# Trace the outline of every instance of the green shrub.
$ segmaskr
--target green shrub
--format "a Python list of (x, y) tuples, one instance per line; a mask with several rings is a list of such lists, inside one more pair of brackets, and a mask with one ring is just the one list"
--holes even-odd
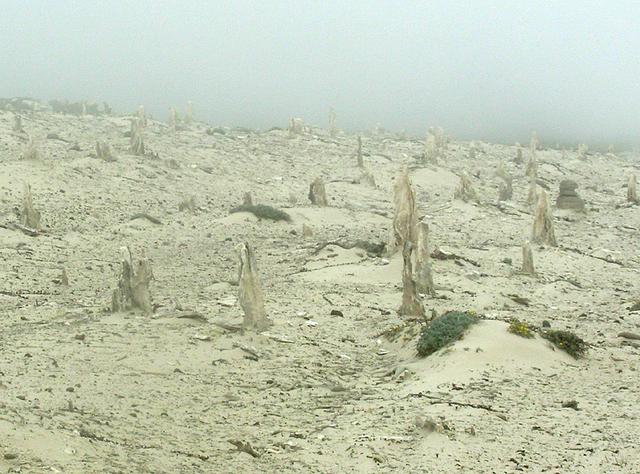
[(582, 339), (570, 331), (546, 329), (540, 332), (541, 336), (569, 354), (576, 359), (583, 357), (586, 353), (589, 345)]
[(425, 357), (433, 353), (449, 344), (462, 338), (468, 327), (478, 322), (478, 318), (474, 312), (450, 311), (433, 320), (423, 329), (417, 344), (417, 349), (419, 356)]
[(516, 319), (512, 319), (509, 326), (508, 331), (516, 335), (526, 338), (534, 338), (534, 331), (532, 327), (526, 322)]
[(247, 212), (254, 214), (257, 218), (269, 219), (275, 221), (291, 221), (291, 217), (285, 212), (271, 206), (259, 204), (258, 205), (248, 204), (244, 204), (231, 209), (230, 213)]

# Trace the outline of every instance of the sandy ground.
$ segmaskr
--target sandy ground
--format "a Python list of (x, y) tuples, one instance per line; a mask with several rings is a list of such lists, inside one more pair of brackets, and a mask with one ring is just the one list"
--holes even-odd
[[(559, 248), (533, 247), (538, 277), (520, 276), (521, 245), (530, 235), (533, 217), (525, 202), (528, 186), (514, 147), (479, 143), (476, 160), (468, 159), (470, 143), (452, 142), (439, 166), (419, 165), (423, 142), (383, 134), (363, 136), (364, 160), (375, 176), (377, 188), (360, 182), (355, 156), (356, 137), (342, 134), (334, 139), (320, 129), (291, 139), (286, 131), (255, 132), (228, 128), (225, 134), (207, 135), (204, 123), (171, 134), (166, 125), (151, 120), (145, 134), (146, 147), (159, 157), (128, 155), (129, 117), (71, 117), (43, 112), (24, 116), (24, 128), (35, 138), (42, 157), (37, 161), (20, 160), (27, 135), (12, 132), (13, 114), (0, 113), (0, 471), (29, 473), (342, 472), (509, 472), (592, 473), (638, 472), (640, 425), (638, 349), (617, 335), (622, 331), (640, 332), (640, 313), (628, 311), (639, 295), (639, 208), (625, 206), (625, 182), (639, 164), (630, 157), (590, 153), (584, 161), (574, 152), (539, 151), (539, 173), (554, 202), (561, 179), (574, 179), (587, 206), (585, 214), (554, 210)], [(424, 300), (427, 310), (473, 309), (486, 318), (460, 342), (423, 360), (416, 358), (414, 336), (391, 341), (379, 335), (401, 322), (396, 312), (401, 300), (401, 262), (397, 255), (388, 260), (333, 245), (315, 253), (318, 243), (337, 240), (387, 241), (392, 213), (391, 182), (403, 165), (409, 165), (421, 215), (430, 223), (432, 244), (477, 262), (433, 260), (438, 298)], [(219, 327), (215, 322), (239, 322), (242, 316), (237, 297), (238, 244), (246, 239), (255, 247), (268, 313), (274, 324), (266, 334), (242, 334)], [(156, 312), (110, 314), (107, 310), (118, 277), (120, 246), (151, 258), (155, 277), (151, 289)], [(575, 360), (537, 338), (529, 341), (506, 332), (506, 322), (513, 317), (573, 331), (592, 345), (587, 359)], [(45, 232), (34, 238), (11, 226), (19, 220), (24, 184), (31, 183), (35, 207), (41, 212)], [(254, 201), (283, 208), (294, 218), (291, 223), (265, 221), (248, 214), (228, 214), (251, 191)], [(501, 209), (495, 205), (499, 186), (493, 172), (502, 158), (514, 179), (514, 199)], [(477, 205), (452, 200), (462, 170), (469, 171), (482, 201)], [(325, 179), (330, 208), (313, 208), (307, 198), (309, 183), (319, 175)], [(97, 139), (109, 142), (119, 159), (111, 164), (94, 158)], [(197, 211), (178, 212), (178, 203), (194, 195)], [(137, 213), (148, 213), (161, 223), (130, 218)], [(315, 231), (312, 238), (302, 238), (303, 222)], [(512, 300), (513, 294), (530, 299), (528, 307)], [(59, 283), (63, 267), (69, 276), (69, 287)], [(424, 428), (424, 419), (436, 422), (435, 431)], [(579, 409), (561, 407), (574, 399)]]

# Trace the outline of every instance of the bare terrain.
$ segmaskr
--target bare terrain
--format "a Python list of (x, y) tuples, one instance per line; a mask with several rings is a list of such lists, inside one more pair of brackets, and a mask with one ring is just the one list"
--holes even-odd
[[(286, 130), (211, 129), (199, 122), (172, 131), (167, 124), (150, 119), (144, 133), (145, 157), (129, 154), (130, 116), (72, 116), (43, 111), (23, 114), (23, 132), (14, 131), (14, 113), (0, 111), (0, 471), (25, 473), (350, 472), (467, 472), (632, 473), (640, 466), (639, 341), (618, 336), (622, 332), (640, 333), (640, 312), (630, 310), (640, 296), (640, 213), (626, 202), (626, 182), (640, 167), (634, 156), (554, 150), (544, 144), (538, 152), (538, 178), (555, 204), (561, 180), (575, 180), (586, 211), (553, 210), (557, 247), (532, 245), (537, 276), (520, 275), (522, 244), (531, 237), (533, 212), (526, 202), (529, 182), (514, 146), (450, 141), (437, 163), (424, 163), (425, 141), (382, 132), (362, 135), (363, 159), (376, 184), (364, 180), (356, 159), (357, 137), (310, 127), (293, 136)], [(385, 257), (351, 245), (357, 241), (387, 243), (393, 214), (392, 183), (402, 167), (408, 165), (420, 214), (429, 223), (432, 247), (462, 258), (432, 260), (437, 297), (424, 297), (425, 311), (473, 310), (486, 319), (452, 346), (421, 360), (415, 350), (420, 322), (403, 325), (397, 338), (387, 336), (404, 320), (397, 313), (402, 293), (402, 256)], [(120, 247), (128, 245), (135, 257), (145, 254), (153, 264), (153, 314), (109, 311), (120, 268)], [(237, 330), (242, 317), (238, 296), (238, 245), (246, 240), (254, 247), (271, 327), (264, 333)], [(506, 322), (513, 318), (573, 331), (591, 345), (586, 358), (576, 360), (538, 337), (528, 340), (506, 332)], [(291, 222), (260, 219), (249, 213), (228, 213), (249, 192), (255, 202), (281, 208), (291, 216)], [(43, 229), (35, 234), (20, 225), (24, 187), (28, 182)], [(499, 182), (494, 174), (501, 160), (513, 179), (513, 199), (497, 205)], [(480, 203), (453, 199), (462, 171), (473, 181)], [(329, 207), (313, 206), (307, 198), (310, 183), (319, 176), (324, 180)], [(117, 160), (98, 160), (95, 147), (98, 140), (109, 143)], [(29, 133), (40, 157), (22, 160)], [(179, 210), (179, 204), (193, 196), (196, 208)], [(303, 223), (314, 232), (303, 237)]]

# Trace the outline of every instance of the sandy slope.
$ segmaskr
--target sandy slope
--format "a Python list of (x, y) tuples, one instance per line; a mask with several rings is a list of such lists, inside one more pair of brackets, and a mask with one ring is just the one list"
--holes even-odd
[[(541, 151), (539, 173), (556, 196), (560, 179), (575, 179), (588, 206), (586, 215), (556, 212), (555, 226), (560, 248), (533, 248), (539, 277), (518, 276), (521, 243), (529, 236), (532, 217), (524, 204), (527, 188), (523, 167), (512, 163), (516, 148), (482, 143), (476, 161), (467, 159), (469, 143), (451, 143), (441, 167), (417, 165), (423, 143), (380, 135), (363, 137), (365, 160), (374, 173), (379, 189), (356, 183), (355, 136), (330, 137), (321, 130), (291, 139), (282, 131), (258, 133), (230, 129), (226, 135), (207, 135), (201, 123), (172, 135), (164, 124), (151, 121), (144, 138), (158, 158), (128, 156), (127, 117), (72, 117), (42, 113), (24, 117), (24, 128), (37, 139), (43, 158), (36, 163), (19, 160), (27, 136), (11, 132), (13, 115), (0, 111), (0, 454), (0, 470), (12, 472), (465, 472), (632, 472), (639, 464), (638, 349), (624, 344), (619, 331), (640, 332), (640, 315), (627, 309), (639, 294), (639, 208), (615, 207), (624, 202), (626, 176), (639, 165), (626, 158), (594, 154), (585, 162), (553, 150)], [(430, 222), (433, 243), (479, 263), (433, 262), (439, 298), (426, 301), (428, 310), (473, 309), (490, 318), (449, 350), (422, 361), (415, 358), (414, 340), (390, 343), (378, 335), (401, 321), (395, 312), (400, 303), (401, 263), (397, 256), (389, 261), (332, 245), (314, 253), (317, 244), (331, 239), (386, 241), (391, 213), (391, 181), (403, 164), (409, 165), (421, 212)], [(213, 321), (239, 321), (242, 312), (234, 302), (238, 259), (234, 247), (244, 239), (255, 246), (269, 314), (275, 324), (266, 335), (243, 335), (221, 329)], [(154, 316), (106, 313), (117, 275), (120, 246), (129, 244), (135, 254), (145, 250), (154, 265), (153, 299), (157, 307)], [(594, 345), (587, 359), (576, 361), (537, 340), (529, 342), (507, 333), (503, 322), (513, 317), (572, 330)], [(35, 205), (42, 213), (46, 234), (32, 238), (14, 229), (25, 182), (32, 184)], [(257, 202), (288, 208), (293, 223), (262, 222), (248, 214), (227, 215), (249, 190)], [(501, 158), (514, 176), (514, 201), (503, 211), (494, 206), (499, 185), (492, 173)], [(458, 171), (481, 172), (473, 179), (483, 202), (479, 206), (452, 201)], [(331, 208), (317, 209), (307, 204), (308, 185), (317, 175), (325, 178)], [(108, 164), (91, 156), (97, 139), (109, 141), (119, 158)], [(199, 207), (195, 213), (178, 212), (178, 203), (193, 194)], [(432, 417), (442, 428), (432, 433), (416, 425), (416, 418)], [(258, 457), (239, 451), (228, 440), (249, 443)], [(130, 217), (141, 211), (159, 219), (160, 224)], [(69, 275), (70, 287), (57, 283), (63, 266)], [(531, 306), (517, 305), (509, 295), (529, 297)], [(314, 228), (313, 238), (302, 238), (303, 222)], [(204, 315), (204, 320), (178, 317), (190, 311)], [(568, 400), (577, 400), (579, 410), (561, 407)], [(258, 354), (257, 361), (239, 346), (252, 347)], [(54, 132), (67, 141), (44, 138)], [(81, 151), (69, 150), (76, 141)]]

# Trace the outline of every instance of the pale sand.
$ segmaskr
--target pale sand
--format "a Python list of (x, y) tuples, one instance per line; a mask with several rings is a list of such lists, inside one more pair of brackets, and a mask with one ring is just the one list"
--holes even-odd
[[(640, 463), (638, 349), (623, 344), (619, 331), (640, 332), (640, 315), (626, 310), (639, 295), (639, 209), (615, 207), (625, 201), (627, 177), (638, 165), (620, 157), (592, 154), (585, 163), (572, 151), (563, 163), (560, 150), (539, 151), (539, 176), (549, 185), (552, 203), (562, 179), (575, 179), (587, 207), (586, 215), (555, 211), (555, 233), (562, 248), (533, 248), (537, 277), (518, 276), (523, 241), (530, 238), (532, 217), (525, 203), (528, 187), (523, 165), (514, 165), (515, 147), (482, 143), (475, 162), (468, 159), (469, 143), (453, 142), (437, 167), (415, 164), (424, 144), (387, 135), (363, 137), (364, 163), (372, 170), (379, 188), (357, 183), (356, 136), (340, 135), (333, 140), (322, 130), (291, 139), (285, 130), (260, 133), (230, 130), (226, 135), (207, 135), (202, 123), (171, 135), (166, 125), (152, 121), (144, 134), (146, 148), (159, 154), (159, 159), (128, 156), (128, 117), (72, 117), (42, 113), (24, 116), (23, 127), (36, 138), (43, 158), (38, 163), (18, 160), (27, 137), (12, 133), (13, 115), (0, 111), (0, 226), (17, 222), (24, 182), (29, 182), (47, 233), (37, 237), (0, 227), (0, 470), (25, 473), (236, 472), (541, 472), (594, 473), (633, 472)], [(395, 313), (401, 302), (401, 260), (397, 254), (387, 262), (360, 250), (328, 247), (313, 256), (317, 243), (329, 240), (387, 241), (392, 213), (391, 183), (403, 164), (409, 164), (420, 212), (430, 224), (432, 244), (477, 261), (479, 265), (433, 260), (433, 276), (441, 299), (425, 300), (426, 310), (472, 309), (492, 319), (473, 328), (466, 338), (426, 359), (416, 359), (415, 340), (392, 344), (378, 335), (401, 321)], [(245, 239), (254, 245), (269, 314), (275, 324), (266, 335), (242, 335), (219, 328), (212, 321), (240, 322), (243, 314), (237, 304), (237, 244)], [(152, 298), (158, 306), (154, 315), (105, 313), (117, 278), (119, 247), (129, 244), (135, 255), (144, 249), (153, 263)], [(551, 348), (543, 339), (526, 340), (507, 333), (505, 321), (513, 317), (574, 331), (593, 345), (586, 359), (577, 361)], [(249, 190), (255, 202), (281, 207), (292, 215), (292, 223), (272, 223), (244, 213), (227, 215)], [(514, 178), (514, 199), (503, 213), (495, 207), (499, 181), (492, 176), (501, 158)], [(467, 170), (483, 204), (451, 202), (459, 172)], [(307, 201), (308, 185), (320, 175), (325, 182), (330, 208), (312, 208)], [(119, 160), (108, 164), (91, 157), (98, 139), (108, 142)], [(416, 416), (444, 422), (449, 429), (431, 433), (415, 425)], [(193, 194), (199, 209), (194, 213), (178, 212), (178, 204)], [(238, 451), (228, 440), (248, 442), (260, 457)], [(141, 211), (161, 220), (161, 225), (129, 217)], [(68, 289), (56, 283), (64, 266), (70, 281)], [(530, 307), (514, 303), (509, 294), (530, 298)], [(190, 310), (202, 314), (207, 320), (178, 318)], [(314, 230), (312, 238), (302, 238), (303, 222)], [(253, 360), (240, 346), (257, 351), (259, 360)], [(52, 132), (72, 143), (44, 138)], [(580, 410), (561, 407), (574, 399)], [(82, 151), (68, 150), (76, 140)], [(594, 257), (616, 259), (620, 266)]]

